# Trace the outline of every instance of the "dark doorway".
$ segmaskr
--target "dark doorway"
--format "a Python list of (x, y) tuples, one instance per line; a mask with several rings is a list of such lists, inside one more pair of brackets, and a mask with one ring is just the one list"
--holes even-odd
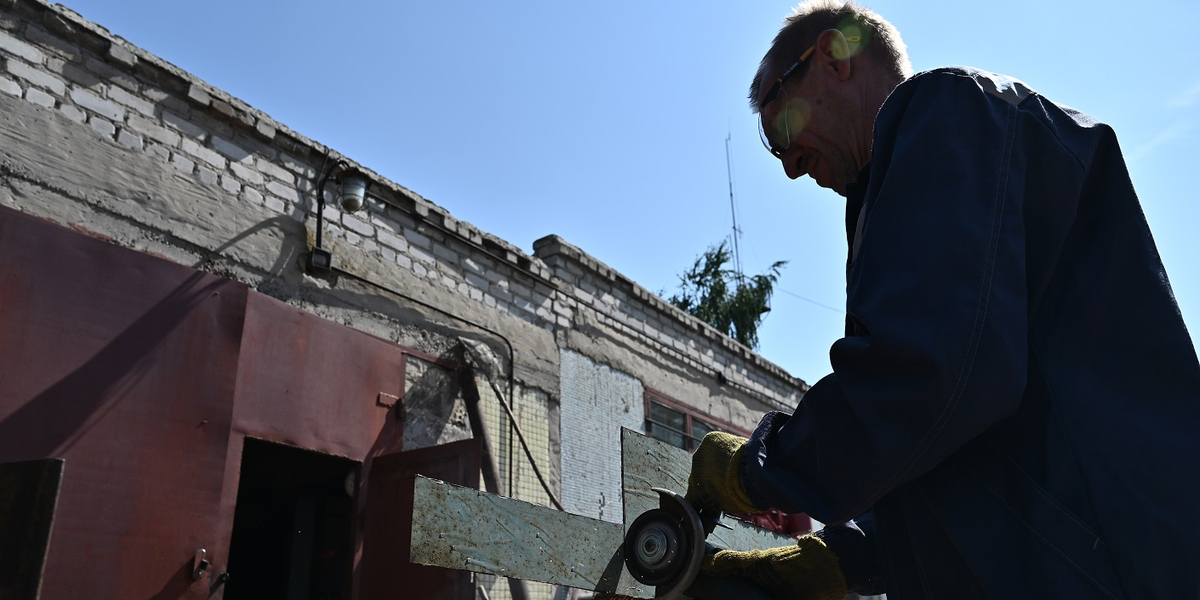
[(251, 438), (245, 438), (229, 560), (225, 599), (232, 600), (276, 598), (290, 600), (336, 600), (349, 598), (352, 564), (353, 528), (353, 485), (360, 462)]

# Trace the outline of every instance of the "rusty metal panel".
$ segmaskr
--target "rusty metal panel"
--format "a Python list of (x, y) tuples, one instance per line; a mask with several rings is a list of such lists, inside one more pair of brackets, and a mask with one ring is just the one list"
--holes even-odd
[(233, 428), (235, 436), (247, 435), (358, 460), (401, 451), (403, 406), (390, 407), (403, 395), (405, 352), (400, 346), (349, 328), (261, 294), (252, 294), (248, 300), (246, 320), (242, 341)]
[(0, 598), (35, 599), (39, 597), (43, 571), (51, 536), (54, 516), (63, 470), (64, 462), (61, 458), (0, 464)]
[[(660, 487), (682, 493), (686, 492), (692, 456), (688, 452), (637, 432), (623, 428), (621, 433), (622, 450), (624, 506), (626, 527), (642, 513), (658, 506), (658, 494), (651, 491), (651, 487)], [(763, 549), (793, 544), (795, 539), (726, 517), (723, 521), (733, 529), (717, 528), (708, 538), (708, 542), (723, 548), (742, 550)]]
[(63, 478), (54, 524), (54, 542), (45, 565), (42, 598), (209, 598), (209, 582), (186, 578), (197, 548), (220, 548), (228, 540), (219, 518), (238, 352), (247, 292), (246, 286), (90, 237), (8, 209), (0, 209), (0, 354), (7, 361), (0, 382), (0, 461), (64, 458), (72, 465)]
[(622, 554), (623, 526), (426, 478), (418, 477), (415, 482), (411, 560), (415, 563), (433, 565), (586, 589), (650, 598), (654, 594), (625, 574)]
[[(251, 294), (248, 300), (236, 392), (231, 441), (225, 469), (225, 485), (228, 490), (237, 488), (242, 441), (245, 435), (362, 461), (363, 467), (357, 490), (359, 523), (365, 515), (373, 458), (402, 451), (404, 432), (404, 403), (397, 401), (404, 396), (405, 349), (263, 295)], [(363, 530), (355, 531), (353, 570), (362, 573)], [(354, 577), (351, 598), (360, 597), (362, 578)], [(228, 528), (232, 529), (232, 508), (228, 509)], [(232, 496), (225, 499), (232, 505)]]
[(396, 598), (396, 590), (403, 589), (408, 597), (453, 600), (471, 600), (476, 596), (466, 572), (409, 563), (410, 535), (414, 514), (412, 509), (414, 480), (417, 474), (472, 488), (479, 487), (481, 450), (480, 439), (471, 439), (375, 458), (371, 471), (364, 534), (362, 574), (362, 600), (380, 600)]

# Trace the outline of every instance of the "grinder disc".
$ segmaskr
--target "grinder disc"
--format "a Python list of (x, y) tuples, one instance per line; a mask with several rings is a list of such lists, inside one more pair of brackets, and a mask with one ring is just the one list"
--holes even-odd
[(660, 488), (651, 488), (660, 496), (660, 506), (642, 514), (630, 525), (623, 544), (625, 564), (635, 579), (644, 584), (656, 586), (656, 599), (670, 599), (684, 592), (693, 582), (699, 571), (704, 554), (704, 529), (698, 513), (679, 494)]

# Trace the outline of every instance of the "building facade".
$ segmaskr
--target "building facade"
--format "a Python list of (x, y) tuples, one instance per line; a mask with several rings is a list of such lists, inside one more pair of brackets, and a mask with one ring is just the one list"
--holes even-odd
[[(621, 521), (620, 427), (634, 428), (687, 449), (709, 429), (747, 433), (765, 410), (791, 410), (807, 385), (555, 235), (535, 241), (532, 255), (455, 217), (440, 207), (65, 9), (34, 0), (0, 0), (0, 175), (0, 456), (18, 492), (0, 500), (42, 518), (14, 517), (0, 527), (0, 542), (43, 540), (6, 573), (14, 590), (40, 589), (41, 598), (126, 597), (180, 598), (245, 597), (286, 584), (290, 598), (372, 598), (387, 588), (392, 544), (408, 515), (371, 504), (388, 501), (386, 481), (397, 456), (436, 456), (435, 448), (457, 448), (462, 482), (604, 520)], [(371, 182), (362, 211), (345, 212), (335, 196), (339, 181), (358, 170)], [(471, 583), (503, 596), (505, 583), (481, 579)], [(328, 269), (312, 263), (317, 241), (329, 256)], [(549, 598), (554, 591), (532, 586), (532, 596)]]

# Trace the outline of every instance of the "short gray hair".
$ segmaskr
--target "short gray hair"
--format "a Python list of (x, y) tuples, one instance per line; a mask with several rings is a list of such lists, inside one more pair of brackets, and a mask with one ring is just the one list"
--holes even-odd
[(848, 38), (858, 37), (859, 41), (850, 43), (851, 53), (863, 51), (899, 81), (909, 77), (912, 71), (906, 47), (897, 29), (876, 13), (849, 0), (808, 0), (798, 5), (784, 23), (761, 62), (750, 87), (749, 98), (752, 109), (756, 112), (760, 109), (758, 96), (763, 80), (767, 73), (785, 68), (816, 42), (821, 33), (830, 29), (838, 29)]

